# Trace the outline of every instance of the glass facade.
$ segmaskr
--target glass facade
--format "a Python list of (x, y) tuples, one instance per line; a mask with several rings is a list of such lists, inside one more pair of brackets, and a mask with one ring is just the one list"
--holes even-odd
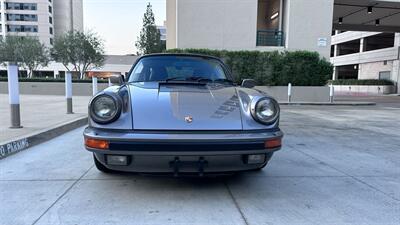
[(35, 33), (38, 32), (38, 26), (34, 25), (7, 25), (7, 32), (31, 32)]
[(7, 14), (7, 21), (38, 21), (38, 16), (34, 14)]
[(6, 9), (9, 10), (37, 10), (37, 4), (35, 3), (6, 3)]

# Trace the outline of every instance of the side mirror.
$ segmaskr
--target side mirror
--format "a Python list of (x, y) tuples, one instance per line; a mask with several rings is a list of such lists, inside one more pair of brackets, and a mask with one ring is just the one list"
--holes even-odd
[(256, 81), (252, 79), (244, 79), (241, 84), (242, 87), (249, 88), (254, 88), (256, 85)]
[(114, 75), (110, 77), (110, 82), (114, 85), (115, 85), (119, 86), (125, 83), (124, 78), (124, 76), (122, 75)]

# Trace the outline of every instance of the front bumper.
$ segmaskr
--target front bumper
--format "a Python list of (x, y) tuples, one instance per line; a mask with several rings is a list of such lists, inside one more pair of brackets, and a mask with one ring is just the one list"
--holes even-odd
[[(87, 138), (109, 141), (109, 149), (103, 150), (86, 147), (86, 149), (94, 153), (98, 161), (108, 168), (113, 170), (137, 172), (174, 172), (175, 167), (170, 164), (178, 158), (180, 162), (194, 162), (193, 165), (200, 160), (207, 161), (203, 168), (205, 172), (220, 172), (250, 170), (258, 168), (267, 162), (256, 164), (247, 164), (244, 159), (245, 156), (252, 154), (269, 154), (280, 149), (280, 147), (270, 148), (264, 148), (264, 141), (283, 138), (283, 134), (279, 129), (271, 130), (241, 131), (132, 131), (106, 130), (87, 127), (84, 132), (84, 137)], [(126, 166), (121, 166), (107, 165), (106, 159), (105, 155), (124, 155), (129, 156), (129, 164)], [(199, 168), (195, 166), (186, 166), (192, 163), (182, 163), (182, 168), (179, 168), (180, 172), (198, 172)]]

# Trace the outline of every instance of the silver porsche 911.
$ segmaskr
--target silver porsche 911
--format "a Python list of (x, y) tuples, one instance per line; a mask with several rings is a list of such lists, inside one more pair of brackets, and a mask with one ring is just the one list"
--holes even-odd
[(89, 104), (89, 126), (84, 130), (85, 148), (93, 153), (96, 167), (103, 172), (121, 171), (151, 173), (170, 173), (176, 175), (189, 173), (202, 175), (206, 173), (221, 173), (261, 169), (266, 166), (275, 151), (280, 150), (283, 134), (279, 128), (279, 119), (280, 109), (276, 100), (254, 88), (254, 80), (244, 80), (240, 87), (234, 83), (230, 71), (220, 59), (208, 56), (187, 54), (158, 54), (139, 57), (125, 80), (123, 76), (113, 78), (113, 82), (119, 84), (108, 88), (94, 96)]

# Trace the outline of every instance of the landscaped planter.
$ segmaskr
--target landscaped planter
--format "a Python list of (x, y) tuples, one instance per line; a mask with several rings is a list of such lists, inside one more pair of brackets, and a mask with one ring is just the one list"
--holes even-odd
[(391, 94), (396, 93), (396, 89), (394, 85), (334, 85), (335, 96), (346, 95), (366, 96), (381, 95)]

